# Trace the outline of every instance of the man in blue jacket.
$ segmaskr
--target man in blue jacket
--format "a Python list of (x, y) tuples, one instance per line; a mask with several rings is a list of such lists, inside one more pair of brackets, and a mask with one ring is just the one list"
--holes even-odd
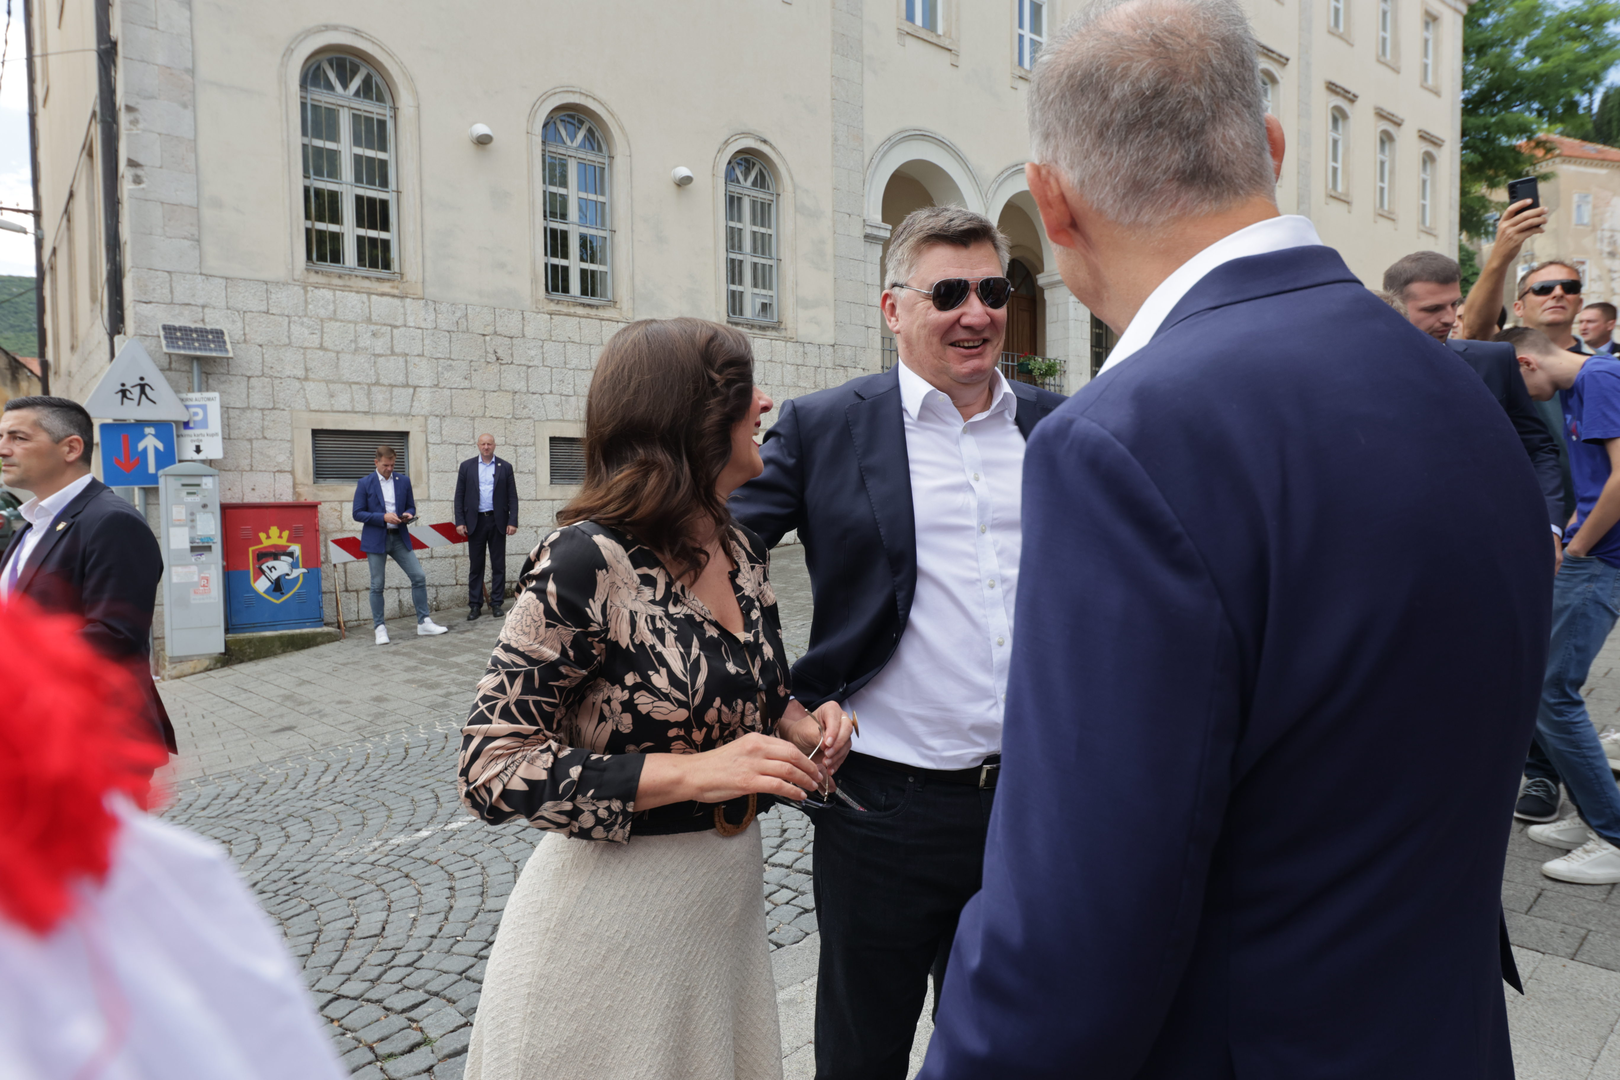
[(393, 473), (397, 453), (388, 445), (378, 446), (374, 459), (376, 471), (361, 478), (357, 484), (352, 513), (354, 520), (362, 523), (361, 548), (367, 555), (370, 572), (370, 598), (376, 645), (384, 645), (390, 642), (384, 619), (384, 591), (387, 561), (391, 557), (404, 571), (410, 581), (419, 637), (445, 633), (447, 629), (434, 623), (429, 616), (425, 576), (412, 550), (408, 525), (417, 515), (410, 479)]
[(1022, 566), (999, 782), (980, 893), (963, 909), (924, 1076), (1186, 1080), (1436, 1077), (1506, 1080), (1514, 1075), (1503, 993), (1500, 888), (1510, 819), (1542, 675), (1554, 573), (1544, 504), (1525, 453), (1491, 394), (1463, 363), (1435, 363), (1434, 345), (1362, 285), (1304, 218), (1279, 215), (1273, 183), (1283, 161), (1282, 129), (1259, 100), (1257, 49), (1240, 0), (1107, 0), (1087, 7), (1043, 48), (1031, 90), (1031, 190), (1070, 292), (1122, 336), (1101, 373), (1032, 432), (1024, 472)]

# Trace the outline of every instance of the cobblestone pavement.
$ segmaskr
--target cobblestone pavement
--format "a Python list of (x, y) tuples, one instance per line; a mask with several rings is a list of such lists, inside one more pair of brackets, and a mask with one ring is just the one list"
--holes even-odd
[[(456, 800), (453, 779), (459, 726), (500, 625), (487, 617), (474, 623), (445, 618), (451, 634), (417, 639), (409, 621), (390, 625), (395, 644), (379, 649), (366, 632), (332, 645), (160, 684), (185, 753), (172, 770), (175, 798), (166, 816), (227, 845), (297, 955), (345, 1062), (358, 1078), (459, 1077), (484, 967), (505, 900), (537, 837), (527, 825), (491, 828), (466, 815)], [(1539, 865), (1559, 853), (1531, 842), (1517, 824), (1509, 848), (1502, 895), (1528, 994), (1506, 994), (1520, 1080), (1620, 1080), (1620, 889), (1559, 884), (1539, 874)], [(811, 844), (805, 816), (780, 807), (761, 818), (766, 852), (761, 882), (782, 1018), (785, 1075), (791, 1080), (813, 1076), (812, 1025), (818, 936), (810, 891)], [(789, 654), (800, 655), (808, 639), (810, 596), (799, 548), (778, 550), (772, 567)], [(1620, 640), (1619, 636), (1601, 653), (1586, 692), (1597, 725), (1620, 724)], [(931, 1032), (926, 1010), (912, 1060), (914, 1074)]]

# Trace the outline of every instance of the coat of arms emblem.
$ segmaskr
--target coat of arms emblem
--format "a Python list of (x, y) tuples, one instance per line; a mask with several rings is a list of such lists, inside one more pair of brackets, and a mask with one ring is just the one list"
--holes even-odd
[(291, 542), (290, 534), (273, 525), (267, 533), (259, 533), (260, 543), (249, 548), (248, 554), (252, 570), (252, 588), (272, 603), (281, 603), (297, 591), (306, 572), (301, 560), (301, 545)]

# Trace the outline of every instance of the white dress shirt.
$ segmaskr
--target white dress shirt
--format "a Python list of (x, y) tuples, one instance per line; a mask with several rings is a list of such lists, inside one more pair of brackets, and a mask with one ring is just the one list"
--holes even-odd
[(32, 498), (19, 506), (19, 514), (32, 525), (19, 542), (11, 557), (0, 570), (0, 598), (9, 597), (14, 578), (18, 575), (41, 540), (49, 531), (56, 516), (75, 498), (88, 487), (94, 476), (88, 473), (46, 498)]
[(479, 477), (479, 513), (493, 512), (493, 492), (495, 473), (495, 463), (493, 459), (487, 462), (480, 457), (477, 465)]
[(1194, 286), (1217, 267), (1239, 258), (1271, 253), (1296, 247), (1322, 244), (1310, 219), (1295, 215), (1282, 215), (1258, 222), (1222, 238), (1201, 251), (1179, 267), (1150, 294), (1123, 333), (1099, 373), (1108, 371), (1145, 346), (1153, 337), (1167, 316)]
[[(397, 514), (396, 507), (395, 482), (392, 476), (384, 478), (379, 471), (378, 476), (382, 496), (385, 506), (385, 512), (389, 514)], [(386, 526), (389, 531), (397, 531), (398, 526), (390, 524)]]
[(915, 524), (917, 580), (908, 622), (891, 661), (843, 705), (859, 714), (862, 729), (853, 746), (857, 751), (898, 763), (945, 770), (972, 768), (1000, 749), (1021, 541), (1021, 476), (1026, 443), (1015, 422), (1017, 399), (998, 371), (990, 407), (965, 422), (947, 395), (933, 387), (901, 362), (898, 368)]

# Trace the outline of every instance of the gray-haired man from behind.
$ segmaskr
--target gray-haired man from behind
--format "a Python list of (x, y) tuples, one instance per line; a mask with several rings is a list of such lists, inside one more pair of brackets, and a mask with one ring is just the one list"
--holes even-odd
[(815, 1043), (818, 1080), (902, 1079), (931, 974), (942, 978), (959, 911), (979, 886), (986, 827), (996, 784), (1019, 562), (1021, 478), (1025, 439), (1062, 397), (1001, 375), (999, 368), (1009, 296), (1007, 241), (988, 218), (955, 206), (915, 210), (892, 233), (880, 304), (900, 357), (893, 369), (785, 403), (762, 448), (764, 473), (732, 496), (735, 517), (772, 545), (797, 528), (817, 600), (808, 651), (792, 669), (793, 694), (810, 710), (835, 700), (861, 721), (850, 755), (835, 772), (840, 789), (864, 809), (837, 800), (815, 811), (814, 889), (820, 946)]

